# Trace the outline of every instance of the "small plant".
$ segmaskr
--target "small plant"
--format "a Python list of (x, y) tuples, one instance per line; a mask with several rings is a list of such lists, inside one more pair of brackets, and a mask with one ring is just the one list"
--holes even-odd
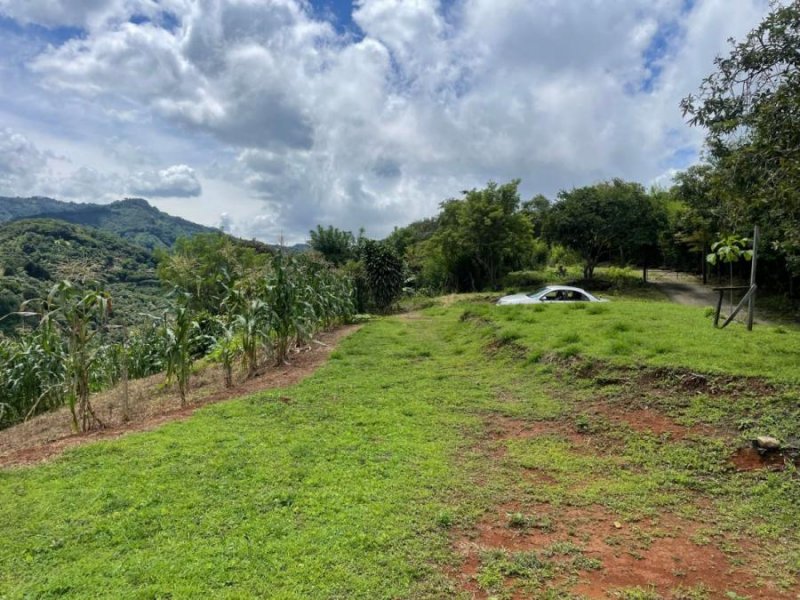
[(580, 414), (575, 419), (575, 426), (576, 430), (580, 433), (588, 433), (592, 430), (590, 418), (584, 414)]
[(655, 588), (644, 588), (639, 586), (617, 590), (612, 593), (612, 597), (621, 600), (663, 600), (662, 596), (658, 594)]
[[(742, 259), (748, 261), (752, 260), (753, 250), (747, 250), (746, 246), (750, 243), (750, 239), (733, 235), (727, 235), (712, 245), (711, 248), (712, 252), (707, 255), (706, 259), (710, 264), (715, 265), (719, 262), (729, 264), (729, 270), (730, 286), (733, 287), (733, 264)], [(729, 295), (731, 309), (733, 309), (733, 290), (731, 290)]]
[(437, 517), (436, 521), (438, 526), (445, 529), (452, 527), (455, 521), (452, 513), (444, 511), (440, 513)]
[(510, 528), (521, 529), (526, 529), (529, 525), (529, 519), (523, 514), (519, 512), (508, 514), (508, 525)]
[(166, 339), (165, 350), (166, 373), (167, 381), (177, 381), (182, 406), (186, 405), (186, 395), (193, 362), (191, 347), (195, 334), (199, 327), (186, 303), (179, 300), (173, 309), (172, 319), (165, 312), (163, 325)]

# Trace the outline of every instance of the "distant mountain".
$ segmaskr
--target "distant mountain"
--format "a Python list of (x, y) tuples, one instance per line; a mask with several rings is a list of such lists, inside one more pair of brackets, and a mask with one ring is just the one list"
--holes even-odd
[(64, 213), (78, 210), (87, 205), (68, 202), (64, 202), (45, 197), (30, 197), (26, 198), (14, 197), (0, 197), (0, 223), (17, 219), (30, 217), (46, 213), (59, 212)]
[[(188, 237), (198, 233), (211, 232), (215, 230), (163, 212), (152, 206), (145, 199), (127, 199), (103, 205), (97, 204), (79, 204), (63, 202), (45, 198), (0, 198), (0, 214), (16, 214), (10, 220), (31, 217), (57, 219), (80, 225), (93, 227), (113, 233), (138, 245), (146, 248), (171, 247), (179, 237)], [(34, 207), (43, 207), (40, 211), (34, 213)]]
[[(44, 296), (58, 280), (67, 279), (78, 282), (96, 281), (103, 284), (112, 295), (119, 314), (128, 317), (144, 312), (157, 312), (164, 304), (163, 292), (156, 274), (156, 259), (151, 251), (105, 231), (55, 220), (37, 218), (4, 223), (0, 227), (0, 316), (16, 311), (24, 300)], [(6, 327), (13, 325), (10, 319), (1, 324)]]

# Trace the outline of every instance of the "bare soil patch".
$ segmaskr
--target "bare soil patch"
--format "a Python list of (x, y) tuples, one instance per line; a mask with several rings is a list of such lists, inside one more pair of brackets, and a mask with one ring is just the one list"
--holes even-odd
[(709, 425), (701, 424), (687, 426), (676, 423), (673, 419), (654, 408), (627, 408), (617, 403), (597, 403), (587, 410), (587, 414), (601, 417), (616, 425), (626, 426), (638, 432), (646, 432), (659, 437), (666, 435), (672, 439), (679, 440), (691, 435), (719, 436), (725, 433)]
[(733, 455), (731, 461), (735, 468), (740, 471), (753, 471), (758, 470), (781, 471), (792, 465), (796, 467), (800, 467), (800, 453), (788, 450), (784, 451), (760, 452), (752, 446), (748, 446), (740, 449)]
[[(761, 581), (754, 567), (764, 557), (745, 541), (724, 538), (718, 533), (712, 533), (714, 520), (713, 507), (698, 500), (696, 520), (690, 519), (668, 512), (640, 521), (627, 521), (602, 505), (576, 506), (526, 503), (520, 500), (501, 504), (489, 510), (476, 526), (453, 532), (453, 549), (463, 558), (460, 567), (449, 569), (448, 574), (460, 589), (475, 598), (487, 598), (491, 595), (479, 585), (479, 579), (487, 553), (498, 550), (513, 554), (535, 552), (547, 557), (548, 549), (564, 543), (574, 544), (586, 558), (599, 561), (600, 568), (578, 570), (550, 581), (540, 591), (556, 589), (590, 598), (612, 598), (615, 590), (640, 586), (670, 598), (677, 590), (694, 588), (706, 590), (709, 598), (724, 598), (729, 591), (753, 599), (797, 599), (797, 593), (777, 588), (773, 583)], [(567, 439), (580, 453), (590, 447), (593, 436), (576, 432), (564, 421), (531, 421), (499, 415), (489, 415), (478, 449), (495, 458), (503, 458), (507, 440), (554, 435)], [(684, 427), (654, 409), (628, 409), (609, 403), (599, 403), (590, 409), (613, 422), (624, 423), (636, 430), (681, 438), (689, 434), (720, 433), (708, 426)], [(504, 583), (506, 594), (514, 599), (528, 597), (521, 589), (525, 583), (509, 576)], [(519, 477), (543, 485), (552, 483), (546, 473), (525, 469)]]
[[(476, 599), (489, 597), (475, 580), (480, 571), (482, 554), (491, 550), (514, 552), (545, 551), (559, 542), (570, 542), (580, 547), (586, 557), (598, 559), (602, 565), (601, 569), (577, 572), (577, 583), (570, 586), (570, 592), (589, 598), (606, 599), (612, 597), (614, 590), (638, 586), (649, 588), (667, 597), (677, 589), (701, 586), (709, 592), (711, 598), (723, 598), (729, 590), (753, 599), (794, 599), (796, 595), (772, 586), (764, 587), (746, 566), (737, 566), (713, 543), (696, 544), (694, 538), (703, 525), (666, 512), (657, 518), (634, 523), (618, 521), (618, 517), (603, 506), (560, 507), (543, 504), (527, 506), (512, 502), (493, 509), (471, 530), (458, 532), (453, 543), (455, 550), (464, 558), (461, 567), (451, 574), (463, 590), (471, 593)], [(514, 514), (523, 514), (531, 524), (521, 529), (511, 525)], [(510, 579), (507, 584), (510, 590), (514, 584)]]
[(192, 378), (186, 406), (181, 408), (179, 396), (171, 386), (166, 386), (163, 374), (129, 382), (130, 419), (124, 423), (122, 416), (122, 393), (120, 387), (92, 396), (92, 405), (106, 427), (95, 431), (76, 434), (72, 431), (70, 413), (66, 407), (36, 417), (24, 423), (0, 431), (0, 467), (37, 463), (58, 455), (68, 448), (96, 440), (117, 438), (130, 432), (151, 430), (167, 422), (187, 418), (202, 406), (274, 388), (281, 388), (297, 383), (311, 374), (324, 363), (338, 342), (358, 329), (361, 325), (351, 325), (321, 334), (310, 346), (295, 349), (287, 364), (268, 368), (259, 376), (249, 380), (239, 379), (232, 388), (224, 388), (222, 370), (217, 366), (209, 366)]

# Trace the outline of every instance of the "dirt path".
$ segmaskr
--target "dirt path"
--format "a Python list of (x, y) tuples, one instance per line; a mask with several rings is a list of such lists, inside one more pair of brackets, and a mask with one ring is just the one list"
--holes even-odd
[(686, 305), (703, 306), (715, 306), (718, 295), (709, 287), (699, 283), (672, 281), (659, 281), (654, 283), (654, 286), (666, 295), (673, 302)]
[[(697, 278), (690, 275), (664, 271), (654, 271), (651, 276), (650, 280), (654, 287), (662, 292), (670, 301), (684, 305), (706, 307), (715, 307), (718, 300), (718, 293), (713, 290), (714, 285), (705, 285)], [(726, 293), (722, 309), (723, 315), (728, 314), (730, 310), (730, 303)], [(770, 324), (769, 320), (765, 319), (757, 310), (755, 322), (761, 324)], [(744, 320), (747, 312), (743, 309), (737, 316), (737, 320)], [(738, 302), (741, 296), (734, 294), (734, 307)]]
[(178, 395), (170, 387), (165, 387), (163, 374), (131, 382), (129, 387), (130, 407), (130, 421), (122, 421), (121, 394), (118, 388), (93, 396), (92, 405), (106, 426), (101, 430), (78, 434), (73, 433), (70, 426), (71, 420), (67, 407), (40, 415), (26, 422), (0, 431), (0, 468), (37, 463), (59, 455), (68, 448), (98, 440), (114, 439), (132, 432), (151, 430), (167, 422), (186, 419), (202, 406), (255, 393), (264, 390), (285, 387), (299, 382), (312, 374), (324, 363), (339, 341), (359, 329), (361, 325), (350, 325), (320, 335), (315, 343), (292, 354), (289, 364), (270, 368), (256, 378), (239, 382), (232, 388), (227, 389), (222, 386), (222, 373), (219, 367), (210, 367), (192, 378), (186, 406), (181, 407)]

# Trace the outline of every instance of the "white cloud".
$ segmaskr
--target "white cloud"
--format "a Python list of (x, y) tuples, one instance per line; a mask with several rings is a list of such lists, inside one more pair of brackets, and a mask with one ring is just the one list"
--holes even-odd
[[(58, 156), (51, 152), (41, 150), (26, 136), (8, 129), (0, 129), (0, 196), (18, 196), (41, 195), (68, 200), (77, 200), (102, 203), (117, 200), (124, 196), (136, 195), (152, 198), (179, 198), (198, 197), (202, 192), (202, 185), (194, 169), (184, 164), (170, 166), (166, 168), (124, 172), (101, 171), (84, 165), (78, 166), (70, 170), (64, 170), (63, 165), (70, 162), (66, 157)], [(58, 163), (59, 168), (53, 168), (53, 163)]]
[(0, 195), (11, 195), (15, 190), (24, 189), (33, 185), (38, 174), (46, 168), (48, 158), (48, 154), (39, 150), (29, 139), (22, 135), (9, 129), (0, 129)]
[(131, 175), (126, 185), (131, 193), (147, 197), (198, 197), (202, 191), (202, 187), (194, 170), (186, 165), (175, 165), (159, 171), (138, 172)]
[[(363, 223), (374, 236), (387, 233), (393, 225), (434, 213), (440, 200), (487, 181), (521, 177), (526, 196), (618, 176), (649, 183), (693, 156), (702, 144), (702, 132), (686, 127), (678, 110), (679, 99), (696, 89), (729, 36), (741, 36), (758, 22), (768, 8), (766, 0), (698, 0), (687, 9), (685, 0), (631, 0), (627, 2), (564, 2), (553, 0), (459, 0), (446, 6), (438, 0), (358, 0), (352, 17), (363, 36), (338, 33), (329, 22), (314, 17), (307, 0), (200, 0), (171, 11), (182, 19), (176, 27), (162, 27), (164, 5), (152, 1), (34, 2), (0, 0), (0, 13), (44, 24), (83, 24), (88, 34), (45, 49), (29, 65), (49, 94), (82, 98), (114, 124), (147, 116), (145, 126), (193, 141), (198, 150), (189, 158), (175, 151), (161, 160), (121, 166), (106, 184), (100, 174), (93, 185), (87, 171), (73, 177), (87, 187), (112, 185), (180, 196), (196, 195), (211, 205), (216, 200), (199, 181), (203, 176), (225, 182), (226, 190), (238, 189), (238, 198), (226, 198), (226, 225), (245, 235), (277, 236), (283, 230), (291, 241), (300, 239), (318, 222), (356, 229)], [(126, 20), (133, 13), (149, 15), (151, 21), (135, 24)], [(195, 173), (185, 164), (196, 164), (199, 156), (210, 166)], [(261, 211), (253, 212), (251, 198), (261, 198)], [(42, 17), (45, 4), (55, 8)]]
[(186, 4), (180, 0), (0, 0), (0, 15), (13, 19), (23, 24), (35, 24), (50, 28), (67, 27), (86, 29), (98, 29), (116, 23), (122, 22), (133, 16), (161, 21), (167, 13), (180, 12)]

